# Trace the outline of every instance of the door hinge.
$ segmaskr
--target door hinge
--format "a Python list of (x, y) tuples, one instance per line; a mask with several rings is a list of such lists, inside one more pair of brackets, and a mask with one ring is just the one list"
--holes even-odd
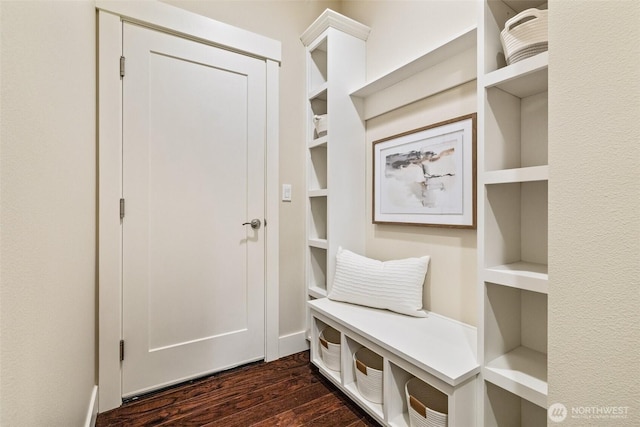
[(120, 340), (119, 347), (119, 351), (120, 361), (122, 362), (124, 359), (124, 340)]
[(121, 198), (119, 204), (120, 212), (119, 210), (121, 220), (124, 218), (125, 214), (125, 199), (123, 198)]
[(125, 58), (126, 57), (122, 56), (120, 58), (120, 76), (122, 79), (125, 75)]

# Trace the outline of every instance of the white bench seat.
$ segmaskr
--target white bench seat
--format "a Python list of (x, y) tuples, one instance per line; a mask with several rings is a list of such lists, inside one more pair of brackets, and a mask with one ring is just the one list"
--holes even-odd
[[(334, 301), (323, 298), (308, 302), (312, 321), (311, 342), (312, 362), (318, 366), (321, 372), (330, 379), (357, 403), (385, 425), (408, 425), (407, 405), (403, 387), (408, 379), (415, 376), (449, 396), (449, 426), (458, 425), (468, 427), (475, 425), (475, 381), (480, 370), (476, 355), (476, 328), (431, 312), (424, 318), (412, 317), (387, 311)], [(353, 372), (353, 353), (364, 345), (384, 358), (386, 371), (384, 376), (385, 400), (384, 405), (373, 405), (358, 395)], [(338, 372), (328, 370), (322, 361), (317, 337), (327, 325), (338, 330), (342, 336), (342, 371)]]

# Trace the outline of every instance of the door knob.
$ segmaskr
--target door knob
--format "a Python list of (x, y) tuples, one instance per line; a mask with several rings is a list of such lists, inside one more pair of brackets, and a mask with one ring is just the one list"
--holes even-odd
[(259, 229), (261, 226), (261, 221), (258, 219), (254, 219), (249, 222), (246, 222), (241, 225), (250, 225), (252, 229)]

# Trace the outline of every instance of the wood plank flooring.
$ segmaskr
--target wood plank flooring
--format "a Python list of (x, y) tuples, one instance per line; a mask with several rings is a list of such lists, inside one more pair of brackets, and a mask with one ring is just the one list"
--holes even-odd
[(347, 427), (378, 427), (377, 423), (346, 397), (332, 384), (318, 373), (317, 369), (309, 363), (309, 352), (303, 352), (268, 363), (257, 363), (196, 380), (125, 403), (121, 407), (98, 415), (96, 427), (174, 426), (187, 427), (191, 426), (258, 427), (278, 426)]

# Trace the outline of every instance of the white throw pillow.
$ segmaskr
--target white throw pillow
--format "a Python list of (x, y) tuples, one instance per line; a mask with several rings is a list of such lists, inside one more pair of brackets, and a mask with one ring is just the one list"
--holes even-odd
[(422, 295), (424, 279), (427, 272), (430, 257), (410, 258), (383, 262), (365, 257), (344, 249), (339, 248), (336, 258), (336, 269), (332, 288), (328, 296), (332, 300), (347, 302), (376, 308), (385, 309), (404, 314), (419, 317), (426, 317), (426, 313), (422, 309)]

